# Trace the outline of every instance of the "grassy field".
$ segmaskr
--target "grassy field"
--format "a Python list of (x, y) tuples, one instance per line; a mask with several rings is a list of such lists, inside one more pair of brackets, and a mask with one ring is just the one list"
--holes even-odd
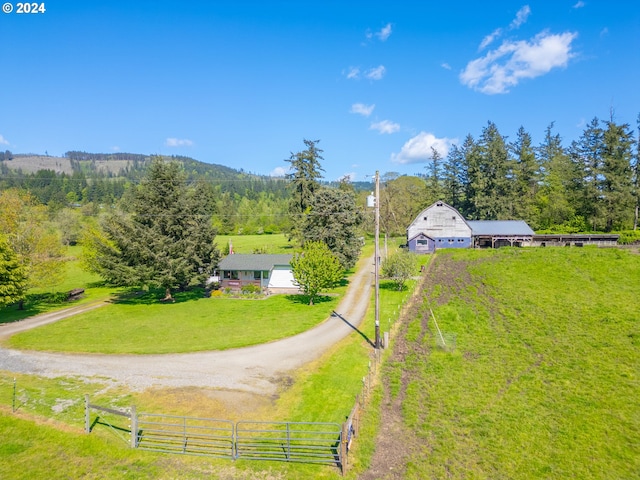
[[(640, 255), (613, 249), (502, 249), (495, 251), (464, 251), (439, 253), (431, 272), (433, 278), (422, 313), (410, 322), (401, 341), (406, 354), (397, 354), (386, 370), (385, 381), (391, 397), (401, 397), (404, 428), (411, 434), (406, 437), (406, 479), (439, 478), (528, 478), (640, 479)], [(435, 347), (436, 330), (426, 307), (431, 304), (441, 330), (456, 337), (456, 349), (451, 353)]]
[[(276, 398), (254, 398), (248, 394), (200, 389), (153, 390), (137, 393), (116, 390), (105, 385), (88, 384), (73, 378), (52, 379), (8, 373), (0, 374), (0, 435), (8, 439), (0, 449), (0, 478), (25, 479), (40, 477), (47, 471), (47, 478), (136, 478), (305, 479), (311, 478), (332, 479), (344, 478), (335, 467), (267, 462), (237, 462), (173, 455), (161, 455), (128, 449), (118, 433), (106, 427), (98, 428), (88, 437), (82, 434), (83, 416), (82, 398), (85, 393), (90, 394), (92, 402), (121, 409), (135, 403), (139, 411), (233, 419), (343, 422), (362, 386), (361, 378), (367, 373), (371, 347), (362, 336), (354, 332), (319, 359), (292, 373)], [(375, 416), (363, 428), (364, 435), (356, 444), (352, 467), (346, 478), (354, 478), (366, 467), (367, 459), (373, 451), (373, 435), (376, 425)], [(381, 319), (390, 319), (397, 315), (398, 309), (407, 298), (410, 288), (398, 292), (383, 282), (381, 290)], [(372, 308), (360, 329), (365, 337), (374, 338)], [(13, 378), (17, 383), (18, 413), (11, 414)], [(241, 304), (255, 304), (260, 302), (235, 301)], [(372, 248), (368, 246), (364, 256), (370, 255)]]
[(159, 303), (156, 295), (120, 301), (58, 322), (12, 336), (7, 342), (8, 347), (70, 352), (147, 354), (156, 353), (175, 353), (236, 348), (262, 343), (294, 335), (310, 328), (326, 319), (337, 304), (340, 297), (322, 297), (322, 301), (310, 306), (297, 295), (285, 296), (279, 295), (260, 300), (249, 300), (226, 298), (202, 298), (202, 292), (195, 291), (190, 294), (176, 294), (177, 303), (167, 304)]

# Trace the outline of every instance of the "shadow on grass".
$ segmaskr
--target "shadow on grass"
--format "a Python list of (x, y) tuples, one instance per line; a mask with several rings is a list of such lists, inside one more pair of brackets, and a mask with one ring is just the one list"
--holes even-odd
[(0, 309), (0, 324), (7, 324), (22, 320), (26, 318), (50, 311), (52, 308), (72, 306), (77, 302), (68, 299), (68, 294), (65, 292), (55, 292), (53, 293), (48, 293), (28, 294), (23, 302), (22, 309), (18, 303)]
[(147, 291), (133, 290), (128, 290), (115, 296), (111, 303), (126, 305), (141, 305), (178, 304), (203, 298), (205, 290), (202, 288), (195, 288), (187, 290), (172, 293), (174, 301), (163, 301), (165, 294), (164, 290), (151, 290)]
[(383, 290), (401, 292), (406, 291), (408, 290), (408, 286), (406, 284), (402, 285), (402, 288), (398, 288), (398, 285), (394, 282), (389, 281), (385, 281), (380, 283), (379, 288)]
[(365, 341), (375, 348), (375, 344), (370, 340), (368, 336), (351, 323), (345, 318), (337, 312), (333, 311), (332, 316), (340, 318), (342, 321), (354, 330), (361, 336), (365, 339)]
[[(291, 302), (297, 304), (309, 305), (309, 301), (310, 299), (309, 295), (298, 294), (296, 295), (286, 295), (285, 298)], [(329, 302), (333, 300), (333, 297), (326, 295), (320, 295), (315, 297), (313, 305), (316, 305)]]

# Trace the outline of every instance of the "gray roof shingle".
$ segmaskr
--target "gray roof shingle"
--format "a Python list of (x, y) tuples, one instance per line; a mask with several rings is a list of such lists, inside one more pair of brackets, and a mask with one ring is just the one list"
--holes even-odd
[(231, 270), (242, 271), (259, 270), (266, 271), (270, 270), (277, 265), (289, 265), (292, 258), (292, 254), (232, 254), (222, 259), (219, 263), (219, 270)]
[(523, 220), (492, 220), (470, 221), (468, 219), (467, 223), (471, 227), (473, 236), (482, 235), (509, 235), (530, 236), (534, 235), (534, 231)]

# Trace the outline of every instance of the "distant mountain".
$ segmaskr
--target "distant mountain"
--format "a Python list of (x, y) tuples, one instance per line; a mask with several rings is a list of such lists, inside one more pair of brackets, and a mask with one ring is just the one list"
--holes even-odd
[[(21, 172), (25, 174), (32, 174), (42, 170), (48, 170), (60, 174), (71, 175), (76, 172), (81, 172), (88, 177), (100, 176), (113, 177), (124, 177), (133, 180), (139, 177), (146, 169), (150, 163), (152, 156), (150, 155), (127, 153), (114, 153), (110, 154), (69, 151), (62, 157), (48, 156), (29, 154), (12, 154), (10, 159), (0, 160), (0, 167), (2, 171)], [(185, 171), (189, 177), (197, 176), (212, 180), (218, 180), (235, 178), (260, 177), (256, 175), (248, 175), (242, 171), (221, 165), (204, 163), (189, 157), (179, 156), (162, 156), (167, 160), (174, 160), (184, 165)]]

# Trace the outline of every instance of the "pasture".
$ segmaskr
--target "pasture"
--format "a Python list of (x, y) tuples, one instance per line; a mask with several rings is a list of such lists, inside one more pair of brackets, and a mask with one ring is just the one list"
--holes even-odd
[[(543, 248), (440, 252), (431, 268), (421, 313), (407, 323), (385, 372), (384, 418), (394, 418), (389, 406), (399, 401), (405, 442), (388, 456), (402, 459), (397, 467), (405, 470), (405, 478), (487, 478), (558, 478), (631, 479), (640, 477), (640, 302), (640, 255), (615, 249)], [(435, 347), (437, 332), (428, 307), (432, 308), (441, 330), (456, 337), (456, 349), (451, 353)]]

